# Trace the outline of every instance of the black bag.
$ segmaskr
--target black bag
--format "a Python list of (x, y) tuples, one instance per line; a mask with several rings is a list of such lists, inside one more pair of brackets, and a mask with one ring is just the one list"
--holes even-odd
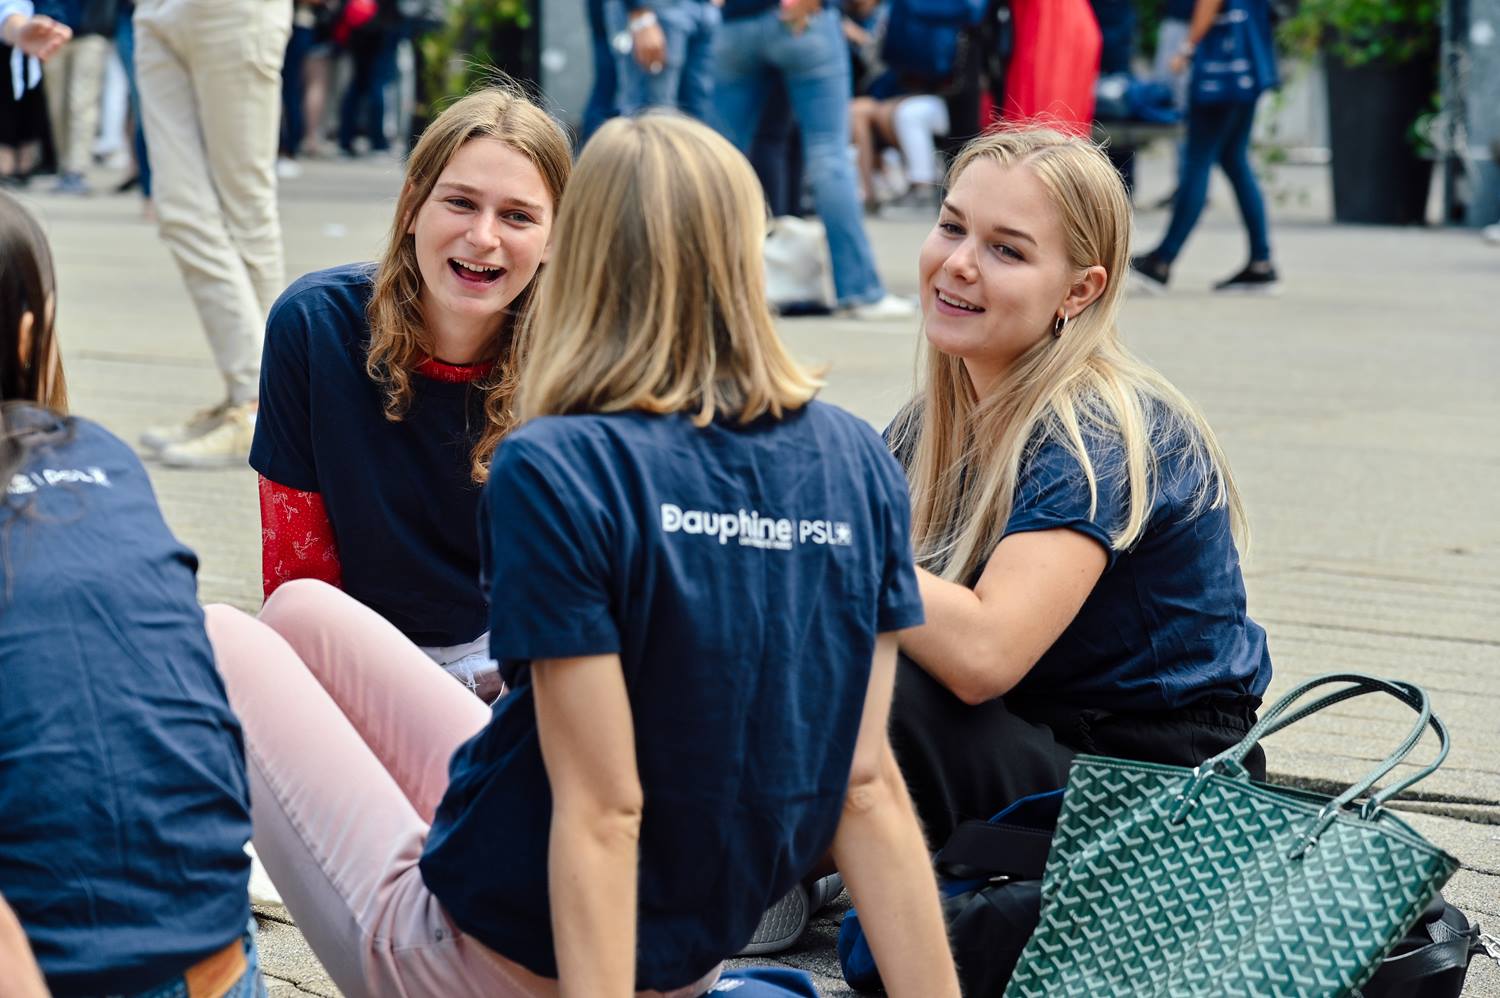
[[(1041, 880), (1063, 793), (1058, 791), (1022, 799), (990, 820), (963, 822), (935, 858), (954, 957), (963, 993), (974, 998), (998, 998), (1005, 990), (1024, 946), (1039, 922)], [(1438, 895), (1404, 938), (1388, 953), (1379, 970), (1354, 998), (1460, 998), (1471, 956), (1487, 950), (1481, 928)], [(837, 947), (846, 982), (858, 992), (880, 990), (879, 974), (859, 926), (857, 913), (850, 911), (841, 927)]]

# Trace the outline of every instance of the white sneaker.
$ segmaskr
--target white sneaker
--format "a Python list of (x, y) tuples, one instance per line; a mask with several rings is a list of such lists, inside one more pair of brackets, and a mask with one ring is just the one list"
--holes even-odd
[(276, 174), (279, 179), (296, 179), (302, 175), (302, 169), (296, 160), (283, 157), (277, 160), (276, 167)]
[(888, 294), (873, 302), (850, 306), (843, 312), (846, 317), (862, 321), (889, 321), (910, 320), (917, 316), (916, 304), (908, 298)]
[(1481, 233), (1483, 240), (1492, 244), (1500, 245), (1500, 223), (1495, 223), (1483, 228)]
[(219, 424), (200, 436), (166, 447), (159, 455), (161, 463), (169, 467), (190, 468), (242, 467), (246, 465), (253, 440), (257, 405), (252, 402), (231, 406), (225, 412)]
[(183, 423), (151, 427), (144, 431), (140, 438), (141, 444), (151, 452), (158, 453), (171, 446), (197, 438), (211, 431), (221, 423), (232, 404), (228, 400), (196, 413)]

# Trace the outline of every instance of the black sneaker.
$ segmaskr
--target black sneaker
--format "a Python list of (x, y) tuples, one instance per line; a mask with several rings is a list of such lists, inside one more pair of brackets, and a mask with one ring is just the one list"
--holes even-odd
[(1214, 285), (1213, 290), (1218, 293), (1258, 294), (1271, 295), (1279, 293), (1280, 287), (1278, 276), (1274, 268), (1268, 264), (1259, 266), (1250, 264), (1233, 276)]
[(1166, 293), (1170, 276), (1170, 264), (1150, 254), (1133, 257), (1130, 262), (1132, 275), (1135, 279), (1135, 284), (1154, 296)]

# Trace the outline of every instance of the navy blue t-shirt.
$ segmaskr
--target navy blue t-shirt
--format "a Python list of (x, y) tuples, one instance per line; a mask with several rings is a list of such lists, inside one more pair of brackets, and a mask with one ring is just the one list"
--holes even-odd
[(145, 471), (127, 446), (95, 424), (34, 409), (6, 411), (7, 428), (29, 427), (43, 438), (8, 483), (0, 517), (0, 859), (0, 892), (15, 909), (54, 996), (131, 992), (165, 981), (244, 933), (249, 917), (247, 843), (251, 830), (241, 730), (226, 701), (196, 598), (196, 557), (173, 537), (160, 516)]
[(1167, 440), (1158, 447), (1158, 485), (1144, 534), (1129, 551), (1112, 551), (1109, 537), (1125, 523), (1130, 491), (1122, 469), (1121, 441), (1087, 433), (1084, 440), (1097, 478), (1097, 505), (1090, 514), (1090, 490), (1080, 462), (1061, 441), (1039, 434), (1028, 450), (1019, 473), (1015, 501), (1003, 535), (1060, 528), (1075, 530), (1096, 540), (1108, 555), (1107, 567), (1075, 618), (1009, 695), (1040, 695), (1086, 707), (1149, 711), (1171, 709), (1211, 697), (1259, 696), (1269, 684), (1271, 668), (1264, 630), (1247, 616), (1245, 590), (1227, 508), (1193, 510), (1193, 498), (1202, 478), (1177, 441)]
[(551, 797), (538, 743), (529, 660), (619, 653), (634, 715), (637, 757), (645, 799), (640, 850), (637, 986), (662, 989), (686, 986), (746, 944), (765, 908), (791, 887), (827, 849), (840, 819), (876, 634), (920, 624), (923, 612), (910, 557), (908, 504), (903, 473), (870, 428), (838, 408), (814, 402), (779, 422), (766, 417), (746, 427), (720, 421), (697, 429), (686, 415), (563, 416), (535, 420), (507, 438), (497, 453), (485, 503), (487, 578), (493, 581), (490, 642), (513, 691), (500, 701), (489, 725), (457, 751), (421, 866), (425, 882), (463, 930), (540, 975), (557, 975), (548, 903), (547, 862)]
[(321, 493), (333, 529), (345, 592), (378, 612), (420, 646), (448, 646), (470, 642), (485, 631), (485, 598), (478, 581), (480, 557), (475, 526), (481, 489), (471, 478), (471, 453), (484, 428), (483, 390), (473, 384), (441, 382), (412, 373), (412, 401), (402, 421), (390, 422), (383, 414), (384, 391), (365, 371), (370, 333), (366, 314), (373, 287), (373, 266), (357, 263), (310, 274), (296, 281), (276, 302), (269, 316), (262, 365), (259, 414), (249, 463), (266, 478), (290, 488)]

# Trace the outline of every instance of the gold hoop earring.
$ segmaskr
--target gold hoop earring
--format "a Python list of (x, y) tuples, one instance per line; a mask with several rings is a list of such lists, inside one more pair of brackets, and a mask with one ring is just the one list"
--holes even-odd
[(1054, 339), (1060, 339), (1063, 335), (1066, 329), (1068, 318), (1067, 314), (1064, 312), (1058, 315), (1052, 328), (1052, 335)]

